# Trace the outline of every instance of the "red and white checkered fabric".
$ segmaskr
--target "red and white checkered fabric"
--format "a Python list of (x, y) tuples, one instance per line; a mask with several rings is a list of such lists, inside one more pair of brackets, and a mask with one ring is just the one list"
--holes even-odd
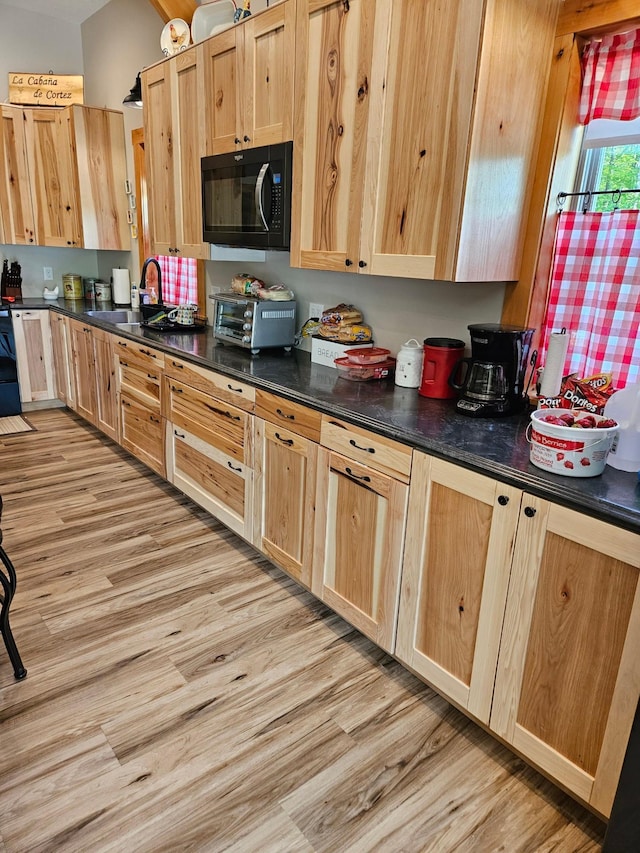
[(623, 34), (605, 36), (600, 40), (594, 40), (586, 46), (582, 61), (583, 78), (579, 114), (579, 119), (582, 124), (588, 124), (591, 120), (600, 118), (627, 121), (640, 117), (640, 28)]
[(197, 278), (197, 263), (195, 259), (170, 256), (156, 256), (161, 268), (162, 280), (162, 296), (164, 304), (177, 305), (192, 303), (197, 304), (198, 299)]
[(618, 388), (640, 381), (640, 210), (620, 210), (609, 213), (562, 212), (558, 217), (550, 290), (539, 362), (544, 365), (550, 334), (565, 328), (570, 335), (569, 349), (563, 374), (576, 373), (582, 379), (601, 372), (612, 373), (614, 387)]

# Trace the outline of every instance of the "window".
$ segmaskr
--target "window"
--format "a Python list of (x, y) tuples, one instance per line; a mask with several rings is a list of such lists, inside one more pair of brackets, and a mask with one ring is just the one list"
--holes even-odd
[(628, 190), (639, 189), (638, 193), (626, 192), (621, 196), (601, 195), (574, 198), (568, 209), (584, 209), (602, 212), (610, 211), (616, 208), (634, 209), (640, 207), (640, 118), (625, 122), (601, 119), (590, 122), (585, 131), (574, 191), (582, 193), (587, 192), (607, 192), (613, 190)]

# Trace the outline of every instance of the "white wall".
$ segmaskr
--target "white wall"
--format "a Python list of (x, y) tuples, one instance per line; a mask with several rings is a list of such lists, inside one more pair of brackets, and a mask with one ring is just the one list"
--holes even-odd
[[(497, 322), (500, 318), (504, 293), (504, 284), (455, 284), (291, 269), (287, 253), (270, 253), (265, 264), (207, 262), (207, 290), (228, 289), (231, 275), (247, 270), (270, 284), (283, 283), (293, 290), (298, 301), (298, 316), (301, 325), (309, 316), (308, 306), (311, 301), (330, 306), (342, 302), (352, 302), (360, 308), (373, 328), (376, 342), (397, 352), (403, 342), (413, 337), (450, 336), (468, 340), (467, 324), (474, 322)], [(13, 18), (12, 38), (7, 39), (0, 54), (0, 73), (20, 69), (14, 62), (19, 56), (28, 70), (51, 69), (60, 73), (85, 73), (85, 103), (122, 110), (125, 116), (126, 141), (129, 152), (129, 176), (133, 179), (130, 139), (131, 130), (142, 125), (142, 112), (122, 107), (122, 100), (133, 84), (137, 71), (161, 59), (160, 40), (163, 22), (148, 0), (112, 0), (78, 28), (15, 10), (9, 10)], [(134, 280), (139, 274), (136, 246), (134, 254), (57, 249), (0, 247), (0, 253), (23, 264), (24, 295), (40, 295), (43, 286), (42, 265), (54, 266), (54, 278), (60, 282), (62, 274), (70, 272), (107, 278), (113, 266), (129, 266)], [(252, 10), (257, 11), (266, 6), (266, 0), (252, 0)]]

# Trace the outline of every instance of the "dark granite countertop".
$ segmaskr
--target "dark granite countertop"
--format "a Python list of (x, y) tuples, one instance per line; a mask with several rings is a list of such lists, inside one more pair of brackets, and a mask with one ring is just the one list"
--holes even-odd
[(214, 340), (211, 330), (181, 333), (163, 333), (139, 327), (108, 324), (86, 316), (83, 311), (94, 306), (61, 300), (54, 302), (28, 299), (13, 308), (52, 308), (135, 340), (144, 340), (165, 351), (247, 382), (392, 438), (546, 498), (640, 533), (640, 484), (636, 473), (621, 472), (607, 465), (603, 474), (590, 478), (565, 477), (545, 472), (530, 464), (527, 438), (528, 414), (496, 419), (475, 419), (456, 413), (454, 401), (429, 400), (419, 396), (416, 390), (395, 386), (392, 381), (352, 382), (340, 378), (335, 370), (311, 363), (309, 354), (301, 351), (268, 351), (254, 357), (241, 348), (221, 345)]

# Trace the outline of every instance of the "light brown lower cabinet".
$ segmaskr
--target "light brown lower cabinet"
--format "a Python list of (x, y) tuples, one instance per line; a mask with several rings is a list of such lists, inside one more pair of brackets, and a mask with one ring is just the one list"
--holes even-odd
[(114, 343), (116, 378), (119, 406), (119, 435), (121, 445), (157, 473), (164, 477), (166, 472), (165, 459), (165, 425), (162, 413), (162, 376), (164, 357), (162, 353), (128, 340), (117, 339)]
[(418, 452), (414, 454), (396, 655), (443, 694), (467, 710), (567, 790), (605, 816), (609, 815), (640, 691), (640, 643), (639, 536)]
[[(363, 633), (389, 652), (394, 651), (408, 496), (408, 474), (389, 475), (399, 455), (402, 467), (411, 465), (411, 450), (381, 437), (323, 415), (321, 440), (323, 444), (318, 454), (312, 591)], [(352, 457), (331, 450), (334, 446), (352, 450)], [(364, 457), (371, 461), (367, 465), (353, 457)]]
[(248, 541), (252, 541), (254, 522), (253, 500), (254, 496), (253, 479), (254, 416), (249, 413), (173, 377), (166, 376), (166, 408), (167, 420), (166, 453), (168, 479), (178, 488), (230, 528)]
[(117, 392), (116, 367), (114, 356), (114, 348), (113, 335), (108, 332), (95, 328), (92, 333), (93, 341), (96, 394), (96, 413), (95, 425), (113, 440), (118, 441), (119, 436), (118, 429), (119, 424)]
[(256, 396), (256, 437), (256, 508), (257, 528), (254, 544), (265, 554), (309, 589), (312, 581), (313, 540), (315, 511), (315, 497), (318, 445), (320, 437), (321, 413), (258, 389)]
[(25, 403), (54, 400), (56, 395), (49, 315), (49, 310), (27, 310), (12, 311), (12, 323), (14, 332), (21, 401)]
[(93, 327), (76, 320), (70, 319), (69, 324), (75, 382), (76, 412), (95, 426), (97, 420), (97, 398), (94, 349), (93, 344)]
[(76, 410), (75, 387), (75, 374), (73, 360), (70, 326), (70, 319), (61, 314), (53, 312), (50, 315), (50, 326), (53, 356), (56, 398), (73, 410)]

